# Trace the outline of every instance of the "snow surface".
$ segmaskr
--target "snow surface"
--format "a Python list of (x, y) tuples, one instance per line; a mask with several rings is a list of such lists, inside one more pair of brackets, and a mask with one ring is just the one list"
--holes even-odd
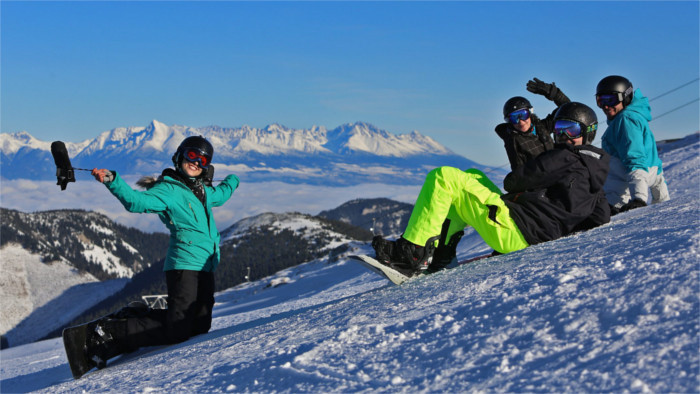
[[(95, 262), (101, 266), (107, 273), (115, 275), (120, 278), (129, 278), (133, 277), (134, 273), (132, 269), (123, 265), (120, 258), (115, 255), (108, 250), (100, 246), (93, 244), (85, 244), (85, 250), (81, 251), (81, 253), (86, 259), (86, 260)], [(136, 249), (130, 246), (130, 250), (135, 251)], [(123, 241), (122, 244), (126, 244)]]
[[(212, 331), (174, 346), (145, 348), (112, 361), (107, 369), (92, 372), (77, 381), (72, 379), (59, 338), (0, 351), (2, 392), (173, 392), (462, 392), (466, 391), (553, 392), (700, 392), (700, 318), (698, 249), (700, 245), (698, 192), (699, 146), (696, 135), (688, 138), (692, 145), (663, 153), (672, 201), (617, 215), (607, 225), (513, 253), (479, 261), (395, 286), (346, 258), (331, 263), (324, 258), (282, 271), (271, 277), (217, 293)], [(459, 246), (459, 257), (465, 258), (482, 253), (486, 248), (470, 231)], [(370, 253), (368, 245), (357, 244), (347, 253)]]

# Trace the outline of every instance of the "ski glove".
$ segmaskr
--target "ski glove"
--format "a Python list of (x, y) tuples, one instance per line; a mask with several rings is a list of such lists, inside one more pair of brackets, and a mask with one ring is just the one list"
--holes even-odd
[(543, 96), (552, 101), (559, 106), (566, 103), (570, 101), (566, 95), (565, 96), (558, 87), (556, 87), (555, 83), (547, 83), (542, 81), (537, 78), (533, 78), (533, 80), (528, 81), (526, 86), (527, 90), (535, 94), (543, 95)]
[(622, 206), (619, 210), (621, 212), (625, 212), (634, 209), (647, 206), (647, 205), (643, 200), (636, 198), (626, 204)]
[(554, 83), (550, 84), (542, 81), (537, 78), (533, 78), (535, 79), (528, 81), (527, 86), (527, 90), (535, 94), (542, 95), (550, 99), (551, 90), (555, 87)]

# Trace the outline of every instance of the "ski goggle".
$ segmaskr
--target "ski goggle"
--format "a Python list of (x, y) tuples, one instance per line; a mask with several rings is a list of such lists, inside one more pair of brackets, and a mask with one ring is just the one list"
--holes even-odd
[(578, 138), (582, 136), (584, 131), (589, 133), (593, 132), (597, 130), (597, 122), (585, 128), (578, 122), (569, 120), (556, 120), (554, 127), (554, 132), (555, 136), (560, 137), (560, 136), (565, 137), (569, 139), (574, 139)]
[(508, 121), (512, 124), (516, 124), (521, 120), (526, 120), (530, 118), (531, 113), (529, 109), (521, 109), (510, 113), (507, 118)]
[(596, 102), (598, 107), (603, 108), (604, 106), (613, 107), (620, 103), (620, 94), (602, 94), (600, 95), (596, 95)]
[(196, 149), (189, 148), (184, 150), (183, 154), (183, 158), (189, 162), (194, 163), (198, 163), (200, 167), (204, 169), (208, 167), (210, 163), (210, 158), (202, 152)]

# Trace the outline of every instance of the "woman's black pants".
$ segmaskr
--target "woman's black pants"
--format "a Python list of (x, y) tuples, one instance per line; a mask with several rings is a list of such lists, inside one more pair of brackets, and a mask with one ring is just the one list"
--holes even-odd
[(168, 309), (154, 309), (144, 316), (127, 319), (127, 326), (126, 339), (127, 345), (132, 351), (140, 347), (162, 345), (177, 343), (184, 341), (192, 336), (208, 332), (211, 326), (215, 287), (214, 274), (210, 272), (183, 270), (171, 270), (165, 271), (168, 294)]

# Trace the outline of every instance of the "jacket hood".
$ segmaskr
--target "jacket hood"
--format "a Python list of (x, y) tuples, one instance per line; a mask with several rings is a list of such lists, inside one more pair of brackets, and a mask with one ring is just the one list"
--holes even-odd
[(608, 174), (610, 157), (606, 152), (599, 148), (590, 145), (576, 146), (574, 147), (569, 145), (570, 148), (578, 153), (590, 174), (591, 192), (596, 192), (603, 189)]
[[(630, 113), (634, 113), (643, 118), (648, 122), (652, 120), (651, 109), (648, 98), (643, 95), (639, 89), (636, 89), (632, 100), (628, 106), (624, 108), (624, 109), (620, 114)], [(612, 120), (608, 120), (608, 124), (610, 124)]]

